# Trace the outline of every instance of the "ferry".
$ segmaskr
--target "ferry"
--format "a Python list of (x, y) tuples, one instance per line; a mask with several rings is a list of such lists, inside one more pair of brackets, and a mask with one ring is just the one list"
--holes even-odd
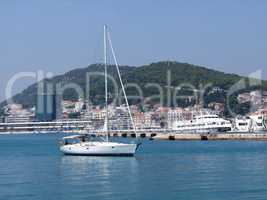
[(228, 120), (222, 118), (217, 115), (213, 114), (203, 114), (201, 115), (197, 115), (192, 118), (192, 120), (178, 120), (173, 122), (172, 125), (172, 129), (173, 131), (177, 131), (191, 133), (214, 133), (231, 131), (232, 129), (232, 123)]

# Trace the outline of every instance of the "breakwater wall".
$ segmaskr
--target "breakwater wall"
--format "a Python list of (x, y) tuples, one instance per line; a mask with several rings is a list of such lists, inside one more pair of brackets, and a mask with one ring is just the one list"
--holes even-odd
[[(171, 133), (151, 132), (144, 132), (138, 133), (137, 131), (136, 135), (134, 132), (110, 132), (109, 135), (111, 137), (131, 137), (136, 138), (134, 137), (149, 138), (155, 140), (207, 140), (266, 140), (267, 142), (267, 132), (255, 133), (212, 133), (208, 134), (192, 133)], [(99, 133), (95, 135), (106, 135), (103, 133)]]
[(266, 140), (267, 142), (267, 133), (219, 133), (217, 134), (158, 134), (152, 138), (156, 140)]

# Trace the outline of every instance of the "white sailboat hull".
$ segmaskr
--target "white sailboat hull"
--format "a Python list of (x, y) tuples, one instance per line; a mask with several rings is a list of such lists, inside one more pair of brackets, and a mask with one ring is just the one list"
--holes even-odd
[(64, 153), (66, 155), (74, 155), (93, 156), (134, 156), (135, 152), (136, 152), (137, 146), (136, 144), (129, 144), (110, 142), (83, 142), (79, 143), (71, 144), (64, 145), (60, 147), (60, 151)]

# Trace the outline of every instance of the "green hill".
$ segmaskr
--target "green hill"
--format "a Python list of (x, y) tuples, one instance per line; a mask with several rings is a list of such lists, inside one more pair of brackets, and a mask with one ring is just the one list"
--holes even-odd
[[(211, 84), (214, 87), (218, 87), (224, 90), (228, 90), (232, 85), (236, 83), (244, 77), (233, 74), (229, 74), (194, 65), (183, 63), (166, 61), (164, 62), (151, 63), (151, 64), (138, 67), (126, 66), (120, 66), (121, 73), (124, 83), (134, 83), (140, 86), (144, 93), (144, 97), (158, 94), (158, 90), (154, 87), (146, 88), (146, 84), (151, 83), (157, 83), (163, 88), (164, 104), (167, 104), (168, 86), (168, 82), (167, 73), (170, 72), (171, 78), (171, 88), (175, 87), (183, 83), (192, 84), (198, 89), (203, 85)], [(84, 68), (76, 69), (44, 81), (55, 84), (62, 83), (60, 84), (74, 83), (79, 85), (84, 90), (86, 90), (86, 72), (103, 72), (104, 68), (102, 64), (94, 64)], [(104, 78), (99, 76), (91, 78), (90, 87), (90, 98), (94, 105), (103, 103), (104, 89)], [(33, 84), (18, 94), (14, 96), (14, 102), (22, 104), (26, 107), (30, 107), (35, 106), (37, 90), (37, 84)], [(225, 94), (215, 95), (208, 94), (205, 95), (206, 103), (212, 100), (220, 101), (224, 101)], [(71, 90), (67, 90), (64, 93), (64, 99), (76, 99), (77, 97), (76, 93)], [(118, 81), (118, 79), (115, 66), (108, 66), (108, 73)], [(249, 87), (242, 89), (243, 91), (257, 88), (267, 90), (267, 82), (263, 80), (263, 86)], [(127, 94), (130, 95), (136, 94), (136, 90), (132, 87), (127, 89)], [(185, 90), (181, 90), (180, 94), (191, 93)], [(110, 85), (109, 90), (112, 92), (114, 88)], [(5, 102), (1, 102), (1, 107), (7, 103)], [(130, 103), (137, 103), (140, 101), (136, 100)], [(181, 105), (189, 103), (181, 101)], [(153, 101), (157, 104), (157, 99)], [(171, 92), (174, 92), (172, 88)]]

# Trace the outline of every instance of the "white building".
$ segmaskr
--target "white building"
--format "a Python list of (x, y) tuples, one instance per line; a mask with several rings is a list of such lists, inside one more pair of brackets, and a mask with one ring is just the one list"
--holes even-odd
[(20, 104), (9, 104), (4, 107), (4, 112), (6, 116), (4, 120), (7, 123), (25, 122), (28, 122), (33, 121), (35, 115), (34, 114), (34, 109), (24, 109), (22, 105)]

